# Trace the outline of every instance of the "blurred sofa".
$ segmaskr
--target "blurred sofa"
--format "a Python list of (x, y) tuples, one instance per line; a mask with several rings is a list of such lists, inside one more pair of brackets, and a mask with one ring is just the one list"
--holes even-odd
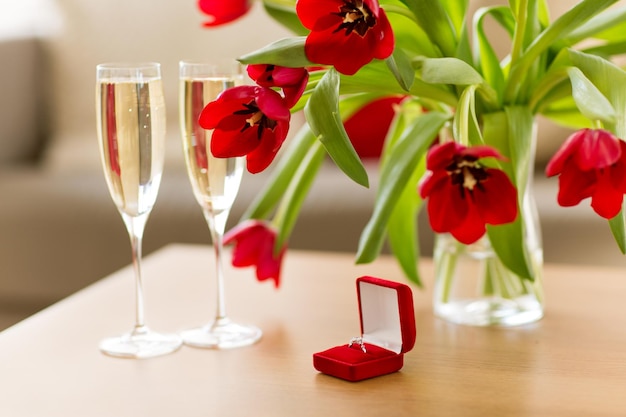
[[(212, 30), (201, 29), (202, 17), (196, 9), (194, 0), (173, 2), (164, 0), (146, 1), (111, 0), (104, 2), (76, 0), (23, 0), (45, 6), (46, 15), (33, 25), (13, 35), (0, 32), (0, 329), (66, 296), (129, 263), (130, 249), (126, 231), (107, 191), (100, 165), (95, 128), (94, 93), (95, 65), (101, 62), (150, 60), (162, 62), (168, 119), (167, 155), (164, 175), (157, 203), (147, 225), (144, 240), (144, 255), (172, 242), (210, 243), (207, 227), (192, 194), (184, 169), (177, 113), (177, 64), (180, 59), (208, 59), (221, 56), (236, 57), (289, 34), (266, 15), (258, 3), (244, 19), (225, 27)], [(376, 161), (368, 161), (372, 185), (368, 190), (351, 183), (329, 162), (320, 173), (296, 226), (289, 246), (294, 249), (355, 251), (360, 232), (370, 216), (376, 188)], [(547, 261), (621, 265), (625, 262), (612, 240), (607, 224), (594, 216), (586, 205), (569, 209), (558, 208), (555, 203), (556, 181), (544, 179), (539, 169), (536, 186)], [(267, 179), (266, 173), (256, 175), (246, 174), (229, 223), (233, 225)], [(544, 161), (568, 132), (543, 122), (540, 127), (539, 161)], [(432, 236), (425, 230), (421, 237), (424, 254), (430, 254)]]

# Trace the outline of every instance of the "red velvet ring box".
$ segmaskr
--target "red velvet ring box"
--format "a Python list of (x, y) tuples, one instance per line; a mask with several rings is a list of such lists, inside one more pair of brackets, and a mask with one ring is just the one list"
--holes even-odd
[(358, 381), (398, 371), (402, 368), (404, 354), (414, 347), (416, 336), (416, 328), (412, 293), (410, 287), (404, 284), (364, 275), (356, 280), (361, 329), (361, 338), (355, 338), (349, 343), (313, 354), (313, 363), (316, 370), (349, 381)]

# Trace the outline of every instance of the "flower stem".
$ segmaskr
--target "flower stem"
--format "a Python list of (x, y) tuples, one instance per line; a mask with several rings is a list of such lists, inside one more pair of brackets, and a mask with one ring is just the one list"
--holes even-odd
[[(519, 0), (517, 5), (515, 31), (514, 30), (513, 41), (510, 57), (510, 68), (515, 68), (517, 63), (522, 55), (524, 50), (525, 32), (528, 16), (528, 0)], [(521, 80), (517, 79), (519, 72), (511, 71), (505, 91), (504, 99), (506, 103), (511, 103), (515, 101)], [(527, 74), (521, 74), (522, 77)]]
[(457, 268), (457, 264), (460, 253), (463, 249), (463, 245), (454, 239), (453, 240), (455, 244), (452, 249), (447, 241), (450, 238), (439, 237), (447, 240), (442, 249), (440, 247), (441, 253), (437, 254), (436, 265), (437, 271), (436, 276), (444, 281), (441, 287), (440, 301), (445, 304), (449, 302), (455, 276), (455, 272)]
[(593, 128), (598, 129), (603, 129), (604, 127), (604, 125), (602, 121), (598, 119), (592, 120)]
[(310, 148), (304, 158), (300, 161), (300, 165), (294, 174), (277, 208), (272, 224), (276, 226), (279, 231), (275, 245), (275, 250), (277, 253), (288, 239), (295, 223), (298, 214), (308, 192), (312, 185), (313, 181), (323, 162), (326, 154), (324, 147), (320, 141), (316, 141), (311, 144)]
[(511, 53), (511, 66), (518, 60), (522, 53), (523, 49), (524, 38), (525, 28), (527, 23), (528, 11), (528, 0), (520, 0), (518, 4), (518, 9), (516, 15), (516, 23), (513, 42)]

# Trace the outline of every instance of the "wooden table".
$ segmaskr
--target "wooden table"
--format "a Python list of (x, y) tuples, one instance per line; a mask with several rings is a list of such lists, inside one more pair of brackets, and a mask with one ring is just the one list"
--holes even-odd
[[(209, 416), (459, 416), (626, 416), (626, 270), (546, 265), (547, 315), (540, 323), (516, 328), (477, 328), (452, 325), (432, 316), (429, 290), (414, 290), (418, 335), (416, 346), (405, 358), (404, 368), (397, 373), (353, 384), (317, 373), (312, 366), (312, 353), (346, 342), (360, 332), (354, 278), (367, 274), (400, 281), (402, 277), (393, 259), (383, 257), (371, 265), (353, 266), (353, 255), (289, 251), (285, 261), (282, 286), (277, 292), (270, 283), (257, 284), (250, 269), (227, 269), (227, 295), (230, 317), (260, 325), (265, 335), (258, 345), (231, 351), (215, 351), (186, 347), (168, 356), (143, 360), (114, 359), (101, 354), (96, 347), (100, 339), (127, 330), (132, 324), (134, 307), (131, 269), (124, 269), (7, 330), (0, 334), (0, 417)], [(156, 330), (175, 331), (209, 321), (214, 311), (211, 291), (212, 253), (208, 246), (173, 245), (145, 259), (147, 323)], [(427, 288), (431, 288), (432, 266), (422, 262)]]

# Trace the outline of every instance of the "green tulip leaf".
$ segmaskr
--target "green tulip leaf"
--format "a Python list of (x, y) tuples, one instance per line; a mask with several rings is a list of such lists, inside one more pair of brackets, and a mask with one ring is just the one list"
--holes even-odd
[[(418, 214), (423, 202), (417, 191), (419, 181), (425, 171), (425, 157), (420, 162), (416, 165), (413, 173), (403, 190), (389, 218), (387, 225), (387, 238), (392, 252), (406, 276), (418, 286), (423, 287), (419, 272)], [(396, 162), (390, 155), (396, 144), (400, 140), (407, 125), (423, 114), (423, 109), (412, 102), (405, 102), (401, 110), (394, 119), (390, 127), (381, 159), (381, 166)]]
[(607, 57), (616, 56), (623, 54), (626, 49), (626, 40), (616, 42), (610, 42), (599, 45), (594, 45), (594, 46), (582, 49), (580, 50), (583, 52), (594, 55)]
[(307, 37), (294, 37), (279, 40), (248, 54), (239, 57), (237, 60), (243, 64), (269, 64), (278, 65), (286, 67), (306, 67), (314, 65), (306, 56), (304, 50), (304, 44)]
[(392, 56), (386, 60), (387, 66), (403, 90), (409, 92), (412, 86), (415, 78), (415, 72), (407, 55), (400, 49), (396, 48)]
[[(456, 33), (455, 24), (452, 22), (448, 13), (439, 0), (401, 0), (413, 13), (419, 25), (427, 35), (432, 43), (446, 56), (454, 56), (457, 50), (457, 42), (458, 34)], [(464, 3), (464, 1), (456, 1), (459, 3)]]
[(440, 2), (445, 10), (448, 16), (453, 27), (458, 35), (462, 30), (465, 25), (466, 12), (467, 12), (469, 4), (469, 0), (441, 0)]
[(395, 49), (401, 49), (407, 52), (411, 56), (417, 56), (437, 57), (441, 54), (436, 47), (430, 40), (428, 36), (420, 26), (416, 24), (415, 16), (402, 4), (393, 4), (387, 3), (382, 5), (393, 28), (395, 44)]
[[(502, 164), (502, 168), (517, 186), (518, 192), (518, 207), (524, 207), (524, 194), (529, 176), (533, 165), (531, 151), (534, 146), (532, 142), (534, 135), (534, 119), (526, 107), (513, 107), (505, 109), (508, 111), (488, 115), (484, 120), (484, 128), (483, 132), (486, 143), (496, 147), (506, 156), (510, 158), (511, 164)], [(523, 219), (524, 212), (521, 210), (514, 222), (500, 225), (487, 225), (487, 232), (492, 246), (498, 257), (507, 268), (522, 278), (534, 280), (534, 274), (531, 262), (531, 254), (527, 253), (526, 237), (524, 232)]]
[(609, 225), (616, 242), (622, 254), (626, 254), (626, 225), (624, 219), (624, 205), (619, 214), (613, 218), (609, 220)]
[(574, 45), (581, 41), (591, 37), (606, 40), (610, 42), (623, 41), (626, 37), (626, 6), (620, 8), (607, 10), (599, 14), (571, 32), (566, 41), (568, 45)]
[(453, 130), (454, 136), (458, 141), (466, 146), (483, 144), (483, 140), (476, 115), (475, 106), (475, 101), (476, 85), (470, 85), (464, 89), (460, 96), (459, 103), (460, 104), (454, 116)]
[(393, 210), (405, 187), (414, 173), (415, 165), (422, 159), (441, 128), (449, 119), (449, 115), (433, 111), (420, 116), (404, 130), (402, 135), (393, 148), (389, 157), (393, 163), (385, 164), (381, 171), (379, 187), (372, 216), (365, 227), (361, 236), (357, 253), (357, 263), (365, 263), (373, 261), (378, 255), (382, 247), (388, 222)]
[(598, 91), (603, 96), (607, 99), (614, 111), (616, 119), (612, 122), (607, 122), (607, 127), (622, 139), (626, 139), (626, 96), (623, 91), (626, 91), (626, 72), (614, 64), (599, 57), (571, 50), (570, 55), (572, 62)]
[(330, 69), (324, 76), (317, 85), (304, 109), (307, 120), (313, 132), (323, 144), (331, 158), (342, 171), (355, 182), (365, 187), (369, 186), (368, 175), (362, 163), (348, 137), (342, 122), (340, 115), (338, 102), (339, 90), (339, 75), (334, 69)]
[(326, 154), (324, 149), (320, 142), (316, 141), (311, 146), (302, 160), (294, 174), (281, 200), (281, 203), (278, 207), (275, 217), (275, 222), (277, 223), (278, 233), (274, 249), (277, 253), (288, 240), (295, 224), (302, 205), (313, 183), (317, 173), (321, 167)]
[(242, 220), (251, 218), (260, 219), (269, 217), (283, 196), (297, 170), (306, 156), (309, 150), (315, 143), (317, 139), (312, 133), (308, 125), (306, 123), (290, 141), (282, 154), (277, 160), (277, 164), (273, 169), (270, 177), (266, 183), (265, 188), (259, 193), (243, 215)]
[(504, 97), (506, 102), (516, 102), (516, 98), (520, 93), (522, 86), (522, 80), (527, 79), (532, 66), (536, 63), (537, 58), (543, 53), (548, 50), (561, 39), (568, 36), (572, 32), (594, 16), (600, 13), (611, 5), (617, 2), (617, 0), (584, 0), (577, 4), (558, 18), (537, 36), (534, 40), (515, 61), (512, 65)]
[[(374, 61), (359, 70), (355, 75), (349, 76), (342, 75), (340, 82), (340, 92), (342, 96), (346, 94), (358, 94), (366, 91), (383, 95), (402, 94), (406, 94), (406, 92), (400, 85), (391, 73), (387, 64), (383, 61)], [(457, 99), (454, 93), (446, 85), (429, 84), (416, 77), (413, 81), (409, 93), (412, 95), (426, 99), (438, 101), (454, 107), (457, 103)]]
[[(486, 16), (502, 16), (495, 21), (513, 22), (513, 18), (508, 7), (498, 6), (500, 7), (485, 7), (477, 11), (474, 20), (475, 45), (477, 45), (478, 65), (482, 72), (482, 75), (488, 84), (489, 84), (501, 95), (504, 88), (505, 82), (504, 74), (498, 57), (484, 29), (484, 21)], [(503, 98), (499, 96), (499, 102)]]
[(305, 36), (310, 32), (302, 24), (295, 11), (295, 1), (287, 0), (263, 0), (263, 5), (265, 10), (272, 18), (297, 35)]
[(418, 61), (421, 63), (421, 79), (425, 82), (433, 84), (468, 85), (478, 84), (483, 84), (484, 80), (480, 74), (471, 66), (465, 62), (456, 58), (446, 57), (444, 58), (425, 58)]
[(583, 73), (581, 70), (575, 67), (571, 67), (567, 71), (571, 81), (572, 87), (572, 95), (581, 113), (586, 117), (592, 120), (601, 120), (608, 123), (615, 123), (616, 114), (615, 110), (609, 101)]
[(422, 284), (418, 269), (419, 250), (417, 232), (418, 234), (418, 219), (417, 214), (422, 206), (423, 201), (417, 192), (417, 185), (419, 180), (423, 175), (425, 171), (424, 158), (421, 163), (417, 165), (411, 178), (407, 183), (398, 200), (388, 220), (387, 228), (388, 240), (393, 254), (407, 277), (421, 288)]

